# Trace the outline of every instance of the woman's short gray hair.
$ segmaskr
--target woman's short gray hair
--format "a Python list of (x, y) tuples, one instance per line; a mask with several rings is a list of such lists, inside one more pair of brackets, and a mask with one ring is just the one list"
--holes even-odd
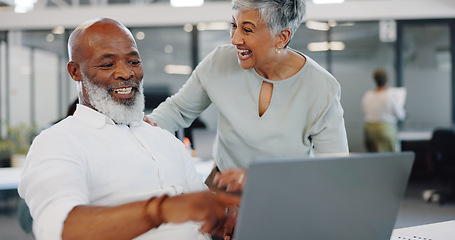
[(303, 21), (305, 16), (306, 7), (305, 6), (305, 0), (232, 0), (232, 10), (238, 10), (242, 11), (249, 10), (258, 9), (261, 18), (266, 24), (270, 30), (273, 36), (277, 35), (283, 30), (288, 28), (291, 30), (291, 34), (290, 39)]

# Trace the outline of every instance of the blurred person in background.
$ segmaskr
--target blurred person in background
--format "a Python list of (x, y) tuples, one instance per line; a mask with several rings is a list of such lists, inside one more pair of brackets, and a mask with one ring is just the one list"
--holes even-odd
[(376, 85), (376, 89), (367, 91), (364, 95), (362, 101), (362, 106), (365, 122), (364, 132), (365, 134), (365, 145), (368, 152), (395, 152), (397, 147), (397, 140), (398, 128), (397, 124), (399, 120), (404, 120), (406, 115), (404, 105), (400, 104), (399, 101), (394, 93), (388, 86), (387, 73), (382, 69), (376, 69), (373, 74), (373, 78)]

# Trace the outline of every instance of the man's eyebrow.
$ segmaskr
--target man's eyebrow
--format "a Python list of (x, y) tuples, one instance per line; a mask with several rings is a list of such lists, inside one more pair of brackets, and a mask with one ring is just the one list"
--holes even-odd
[(139, 52), (137, 51), (132, 51), (127, 55), (138, 56), (139, 56)]
[[(102, 57), (103, 58), (110, 58), (116, 55), (117, 54), (109, 53), (105, 53), (107, 54), (103, 54)], [(130, 52), (126, 55), (135, 56), (139, 56), (139, 53), (136, 51), (132, 51)]]
[(114, 56), (116, 54), (109, 53), (105, 53), (107, 54), (103, 54), (102, 57), (103, 58), (110, 58)]

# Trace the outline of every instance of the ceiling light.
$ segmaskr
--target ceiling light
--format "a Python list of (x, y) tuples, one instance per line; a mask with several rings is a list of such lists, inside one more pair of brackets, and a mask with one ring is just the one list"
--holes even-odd
[(325, 51), (329, 50), (329, 47), (328, 42), (311, 42), (313, 43), (309, 43), (307, 47), (309, 51)]
[(176, 65), (168, 64), (170, 65), (166, 65), (164, 69), (167, 74), (178, 74), (187, 75), (191, 74), (192, 70), (192, 69), (190, 66), (186, 65)]
[(306, 21), (305, 25), (306, 25), (307, 28), (320, 31), (328, 31), (330, 28), (329, 24), (324, 22), (313, 21), (309, 20), (311, 21)]
[(164, 52), (168, 54), (169, 54), (173, 53), (174, 49), (172, 45), (166, 45), (164, 48)]
[(49, 33), (48, 35), (47, 33), (46, 40), (48, 42), (53, 42), (55, 40), (55, 36), (53, 34)]
[(345, 49), (345, 44), (343, 42), (339, 41), (331, 41), (333, 42), (329, 42), (329, 46), (330, 50), (337, 51), (341, 51)]
[(185, 24), (183, 28), (185, 32), (191, 32), (193, 29), (193, 25), (191, 24)]
[(199, 31), (210, 30), (225, 30), (229, 29), (229, 25), (230, 26), (228, 22), (211, 22), (209, 23), (199, 23), (197, 24), (197, 28)]
[(36, 1), (32, 0), (14, 0), (15, 6), (15, 10), (14, 8), (15, 13), (24, 13), (29, 11), (33, 9)]
[(345, 22), (343, 23), (339, 23), (336, 25), (341, 26), (353, 26), (356, 24), (353, 22)]
[(144, 40), (145, 38), (145, 33), (142, 31), (140, 31), (136, 33), (136, 39), (139, 40)]
[(318, 4), (339, 4), (344, 2), (344, 0), (313, 0), (313, 3)]
[(65, 28), (62, 26), (58, 26), (56, 27), (52, 30), (53, 35), (54, 34), (60, 35), (63, 34), (65, 32)]
[(315, 42), (309, 43), (307, 47), (309, 51), (326, 51), (331, 50), (336, 51), (340, 51), (345, 49), (345, 45), (344, 43), (339, 41), (334, 41), (330, 42), (324, 41), (326, 42)]
[(328, 19), (328, 24), (330, 27), (334, 27), (337, 26), (337, 22), (335, 20), (331, 19), (329, 21)]
[(170, 3), (172, 7), (193, 7), (202, 6), (204, 2), (204, 0), (170, 0)]

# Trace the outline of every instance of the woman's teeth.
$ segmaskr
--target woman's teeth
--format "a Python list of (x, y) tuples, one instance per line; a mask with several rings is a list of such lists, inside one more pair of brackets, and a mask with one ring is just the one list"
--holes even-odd
[(246, 56), (250, 54), (252, 52), (249, 50), (238, 50), (239, 54), (242, 56)]

